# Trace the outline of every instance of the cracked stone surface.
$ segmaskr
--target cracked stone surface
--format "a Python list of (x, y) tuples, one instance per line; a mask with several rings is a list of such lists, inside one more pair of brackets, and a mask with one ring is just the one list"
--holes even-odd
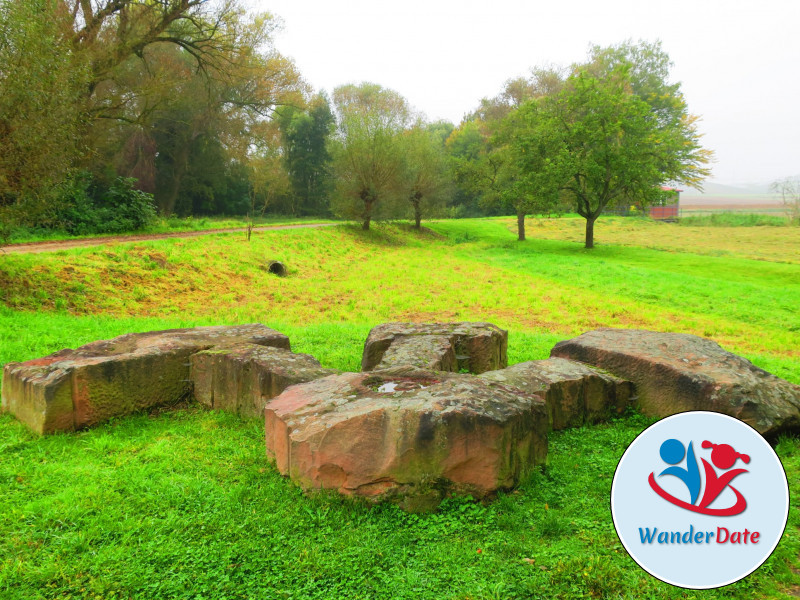
[(338, 373), (336, 370), (323, 368), (315, 358), (307, 354), (297, 354), (283, 348), (269, 347), (252, 344), (240, 344), (201, 351), (191, 356), (191, 379), (194, 383), (194, 395), (199, 402), (209, 408), (233, 412), (245, 417), (263, 417), (266, 404), (290, 386)]
[(550, 429), (559, 430), (599, 422), (622, 413), (634, 397), (634, 385), (630, 382), (578, 362), (559, 358), (552, 358), (546, 360), (530, 361), (482, 374), (479, 378), (494, 381), (544, 397), (547, 407)]
[(213, 347), (241, 343), (290, 348), (289, 337), (259, 324), (252, 325), (203, 327), (128, 334), (109, 340), (93, 342), (75, 349), (66, 349), (43, 358), (20, 363), (7, 363), (3, 369), (2, 410), (10, 412), (36, 432), (43, 434), (85, 428), (115, 417), (158, 406), (171, 404), (191, 394), (190, 358), (193, 354)]
[(544, 461), (547, 451), (547, 415), (544, 401), (537, 396), (469, 375), (410, 369), (369, 373), (345, 373), (290, 387), (266, 406), (265, 433), (268, 454), (274, 458), (278, 469), (306, 489), (329, 489), (374, 500), (398, 500), (404, 507), (414, 510), (435, 505), (448, 494), (469, 494), (479, 499), (500, 490), (513, 488), (530, 468)]
[(507, 332), (490, 323), (480, 322), (455, 322), (451, 323), (387, 323), (374, 327), (370, 332), (365, 344), (362, 359), (362, 372), (404, 366), (410, 366), (457, 372), (463, 370), (476, 374), (507, 367)]
[(599, 329), (557, 344), (550, 356), (572, 359), (601, 368), (634, 383), (638, 396), (638, 404), (645, 415), (662, 417), (690, 410), (704, 410), (724, 413), (748, 423), (766, 437), (773, 438), (782, 431), (795, 430), (800, 426), (800, 387), (756, 367), (748, 360), (724, 350), (715, 341), (688, 334), (666, 333), (627, 329)]
[(438, 371), (458, 372), (458, 365), (454, 345), (451, 337), (440, 335), (417, 335), (395, 338), (384, 353), (379, 363), (374, 370), (388, 369), (407, 366)]

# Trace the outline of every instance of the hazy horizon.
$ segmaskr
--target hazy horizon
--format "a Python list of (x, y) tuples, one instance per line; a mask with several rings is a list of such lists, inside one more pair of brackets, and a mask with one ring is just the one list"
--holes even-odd
[(800, 17), (800, 3), (793, 0), (765, 0), (756, 6), (741, 0), (708, 0), (700, 4), (689, 0), (677, 0), (668, 7), (632, 0), (612, 0), (602, 3), (574, 0), (544, 5), (521, 0), (499, 0), (489, 5), (471, 0), (428, 2), (409, 0), (401, 6), (363, 1), (281, 0), (250, 0), (254, 9), (274, 13), (285, 23), (275, 40), (278, 51), (293, 58), (308, 84), (330, 93), (337, 85), (368, 80), (396, 90), (432, 120), (445, 119), (456, 124), (484, 98), (498, 94), (506, 80), (527, 74), (531, 67), (548, 64), (566, 65), (584, 60), (591, 44), (607, 46), (628, 40), (660, 41), (674, 63), (671, 80), (680, 82), (691, 113), (700, 116), (705, 146), (717, 153), (710, 182), (732, 185), (760, 184), (800, 174), (800, 120), (797, 116), (796, 98), (800, 96), (800, 77), (795, 76), (800, 59), (800, 46), (792, 43)]

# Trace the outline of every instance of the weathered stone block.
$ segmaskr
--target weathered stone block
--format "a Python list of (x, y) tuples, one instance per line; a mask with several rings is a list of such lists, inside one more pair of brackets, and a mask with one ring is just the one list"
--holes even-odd
[(190, 358), (192, 354), (216, 346), (243, 342), (289, 348), (289, 339), (285, 336), (260, 324), (228, 327), (203, 327), (130, 334), (109, 340), (94, 342), (73, 350), (63, 350), (47, 357), (22, 363), (8, 363), (4, 368), (1, 408), (14, 414), (36, 432), (41, 434), (78, 429), (94, 425), (110, 418), (177, 401), (191, 393)]
[(338, 373), (334, 370), (323, 368), (317, 360), (308, 354), (297, 354), (285, 349), (248, 344), (241, 344), (233, 346), (225, 346), (199, 352), (191, 356), (191, 379), (194, 384), (194, 396), (200, 402), (210, 408), (230, 411), (248, 417), (263, 417), (265, 404), (290, 386)]
[(545, 460), (547, 449), (547, 414), (542, 398), (473, 376), (440, 372), (403, 370), (401, 375), (388, 371), (372, 373), (345, 373), (290, 387), (266, 406), (266, 445), (280, 472), (289, 476), (306, 489), (329, 489), (374, 500), (396, 499), (409, 509), (428, 508), (450, 493), (464, 493), (480, 498), (499, 490), (513, 488), (526, 471)]
[(454, 345), (450, 336), (432, 335), (417, 335), (419, 336), (399, 337), (395, 339), (384, 353), (380, 362), (374, 370), (388, 369), (398, 367), (407, 366), (438, 371), (457, 372), (458, 368)]
[[(401, 366), (400, 358), (413, 362), (412, 367), (424, 364), (439, 364), (447, 371), (458, 371), (463, 369), (476, 374), (503, 368), (507, 365), (507, 332), (489, 323), (477, 322), (419, 324), (411, 323), (386, 323), (373, 328), (366, 341), (362, 358), (362, 371), (368, 371)], [(454, 356), (444, 348), (446, 338)], [(396, 350), (386, 353), (395, 343), (400, 344)], [(423, 340), (415, 340), (419, 336)], [(420, 352), (417, 358), (415, 352)]]
[(634, 393), (634, 387), (632, 383), (577, 362), (558, 358), (525, 362), (502, 369), (481, 374), (479, 378), (493, 381), (534, 394), (542, 395), (546, 401), (549, 421), (551, 429), (558, 430), (598, 422), (619, 414), (629, 405)]
[(744, 421), (766, 436), (774, 438), (780, 431), (797, 430), (800, 426), (800, 386), (794, 385), (752, 365), (748, 360), (724, 350), (714, 341), (693, 335), (622, 329), (601, 329), (586, 333), (571, 340), (560, 342), (553, 348), (551, 355), (576, 360), (596, 366), (635, 383), (640, 408), (646, 415), (662, 417), (690, 410), (704, 410), (724, 413)]

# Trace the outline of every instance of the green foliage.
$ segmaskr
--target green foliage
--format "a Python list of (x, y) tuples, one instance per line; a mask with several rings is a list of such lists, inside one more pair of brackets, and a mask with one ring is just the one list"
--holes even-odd
[(0, 198), (44, 188), (67, 172), (71, 164), (72, 155), (77, 149), (76, 142), (82, 114), (78, 106), (79, 88), (87, 83), (85, 69), (69, 50), (60, 27), (60, 11), (58, 3), (50, 0), (33, 0), (29, 2), (3, 2), (0, 6), (0, 111), (0, 169)]
[(406, 197), (403, 188), (404, 163), (402, 133), (410, 125), (412, 118), (411, 111), (406, 100), (396, 92), (371, 83), (363, 83), (359, 85), (346, 85), (335, 89), (333, 98), (337, 116), (338, 129), (333, 147), (334, 167), (337, 179), (337, 187), (332, 206), (334, 213), (343, 217), (360, 219), (364, 230), (368, 229), (373, 218), (400, 217)]
[(494, 139), (499, 146), (500, 168), (498, 172), (500, 197), (513, 208), (518, 217), (518, 240), (525, 240), (524, 215), (557, 213), (561, 210), (560, 201), (564, 177), (563, 167), (568, 149), (558, 134), (557, 124), (553, 122), (554, 114), (549, 109), (549, 98), (541, 97), (527, 101), (518, 109), (510, 113), (500, 124)]
[(37, 223), (46, 210), (48, 190), (68, 174), (78, 153), (82, 151), (80, 136), (86, 114), (80, 96), (88, 86), (88, 73), (85, 62), (71, 51), (62, 26), (62, 4), (53, 0), (32, 0), (28, 2), (0, 1), (0, 150), (0, 220), (5, 227)]
[(560, 119), (560, 133), (567, 151), (558, 166), (563, 188), (574, 200), (577, 212), (586, 219), (586, 248), (593, 248), (593, 227), (596, 219), (609, 204), (638, 204), (646, 206), (662, 198), (661, 185), (670, 181), (698, 185), (709, 172), (706, 166), (712, 154), (702, 148), (696, 126), (697, 117), (691, 116), (677, 84), (667, 83), (670, 61), (659, 45), (640, 42), (637, 46), (629, 42), (609, 49), (594, 48), (589, 63), (575, 68), (565, 87), (556, 97), (555, 109)]
[(425, 126), (418, 124), (405, 132), (402, 142), (404, 148), (403, 187), (407, 195), (416, 228), (420, 227), (422, 217), (440, 216), (452, 194), (452, 188), (442, 136), (441, 125)]
[[(0, 188), (0, 237), (16, 226), (47, 226), (53, 211), (51, 190), (65, 181), (72, 170), (84, 168), (109, 181), (116, 175), (138, 179), (137, 188), (154, 193), (162, 214), (243, 214), (249, 208), (248, 161), (250, 150), (271, 126), (268, 118), (277, 104), (302, 104), (305, 87), (292, 63), (272, 48), (272, 35), (278, 22), (270, 14), (250, 15), (238, 0), (222, 1), (141, 2), (134, 0), (60, 2), (56, 0), (34, 0), (30, 2), (0, 2)], [(76, 231), (97, 231), (89, 207), (76, 196), (67, 226)], [(103, 231), (119, 231), (128, 223), (140, 223), (144, 215), (131, 213), (134, 200), (126, 196), (123, 209)]]
[(501, 96), (483, 101), (479, 110), (453, 134), (448, 142), (459, 187), (479, 195), (483, 204), (512, 208), (518, 217), (518, 239), (525, 240), (524, 217), (527, 213), (560, 213), (570, 205), (586, 220), (585, 247), (594, 247), (594, 222), (609, 205), (649, 205), (663, 198), (662, 184), (680, 182), (697, 186), (707, 174), (711, 153), (701, 148), (695, 117), (689, 114), (678, 84), (668, 83), (670, 60), (659, 44), (627, 42), (607, 48), (593, 47), (588, 63), (574, 65), (566, 80), (559, 69), (536, 69), (530, 78), (510, 80)]
[(151, 195), (134, 188), (135, 180), (128, 178), (116, 177), (107, 189), (93, 181), (91, 175), (86, 172), (79, 172), (65, 182), (54, 202), (55, 209), (49, 221), (56, 228), (73, 235), (81, 235), (105, 233), (121, 233), (142, 230), (153, 224), (156, 218), (155, 206)]
[(481, 216), (485, 213), (480, 203), (482, 194), (484, 180), (482, 170), (479, 165), (483, 153), (484, 139), (476, 121), (466, 121), (453, 131), (446, 140), (446, 146), (451, 174), (456, 185), (454, 195), (450, 205), (450, 217), (470, 217)]
[(332, 158), (329, 149), (329, 141), (335, 125), (335, 121), (327, 96), (319, 95), (312, 103), (307, 111), (287, 110), (281, 116), (281, 125), (285, 154), (284, 159), (287, 172), (291, 183), (292, 197), (289, 213), (302, 215), (324, 215), (329, 213), (330, 194), (332, 189), (331, 166)]
[(156, 218), (156, 213), (152, 195), (135, 189), (135, 179), (118, 177), (114, 181), (102, 200), (103, 208), (106, 212), (108, 220), (107, 231), (111, 233), (133, 231), (143, 229), (152, 224)]
[[(517, 214), (519, 223), (518, 238), (524, 239), (524, 216), (526, 212), (560, 212), (559, 202), (542, 202), (549, 194), (539, 187), (532, 193), (522, 187), (520, 180), (532, 174), (520, 161), (519, 149), (509, 142), (509, 137), (517, 130), (513, 115), (525, 102), (555, 95), (563, 86), (563, 74), (559, 68), (533, 68), (529, 78), (520, 77), (506, 81), (503, 91), (496, 97), (482, 99), (479, 108), (457, 128), (446, 142), (456, 187), (453, 198), (451, 214), (456, 217), (507, 214)], [(552, 188), (552, 180), (548, 179), (543, 187)]]
[(213, 137), (204, 137), (192, 146), (187, 167), (180, 185), (173, 213), (180, 215), (244, 215), (250, 210), (248, 171), (244, 164), (228, 157), (219, 140)]

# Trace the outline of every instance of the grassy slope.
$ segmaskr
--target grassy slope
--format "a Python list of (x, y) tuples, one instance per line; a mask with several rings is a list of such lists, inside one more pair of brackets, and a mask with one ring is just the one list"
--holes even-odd
[[(246, 228), (250, 222), (246, 217), (194, 217), (180, 218), (176, 217), (160, 218), (150, 226), (135, 232), (130, 232), (122, 235), (135, 235), (201, 231), (213, 229), (225, 229)], [(19, 228), (11, 233), (9, 244), (58, 240), (106, 237), (114, 234), (93, 234), (76, 236), (60, 230)], [(324, 222), (329, 220), (324, 219), (304, 217), (257, 217), (252, 220), (254, 227)]]
[[(732, 597), (775, 596), (800, 582), (791, 569), (800, 548), (797, 511), (793, 507), (786, 536), (770, 560), (754, 575), (721, 591), (692, 592), (663, 585), (640, 571), (622, 550), (609, 520), (608, 495), (615, 462), (646, 422), (636, 416), (608, 425), (552, 435), (548, 469), (531, 477), (519, 490), (486, 507), (452, 500), (436, 515), (409, 516), (392, 507), (368, 508), (326, 496), (307, 499), (274, 472), (263, 457), (262, 424), (189, 408), (123, 419), (88, 432), (37, 439), (7, 415), (0, 416), (0, 534), (0, 597), (7, 598), (469, 597)], [(571, 241), (543, 240), (516, 243), (505, 220), (441, 222), (433, 227), (447, 238), (387, 228), (368, 234), (349, 228), (258, 234), (249, 244), (240, 235), (221, 235), (199, 240), (173, 240), (69, 251), (57, 255), (5, 256), (0, 264), (0, 362), (33, 358), (61, 348), (132, 331), (200, 324), (262, 322), (290, 334), (294, 350), (313, 353), (327, 366), (357, 370), (362, 342), (372, 324), (393, 319), (482, 319), (510, 328), (510, 363), (545, 357), (554, 342), (597, 326), (634, 326), (706, 334), (764, 367), (800, 384), (798, 301), (800, 297), (800, 265), (750, 260), (757, 250), (781, 256), (772, 228), (765, 228), (761, 239), (715, 256), (608, 244), (588, 253)], [(792, 439), (778, 445), (794, 495), (799, 492), (800, 446)], [(633, 222), (601, 222), (598, 241), (643, 236), (659, 244), (648, 230), (617, 231)], [(287, 262), (291, 276), (280, 280), (262, 270), (269, 258)], [(679, 245), (688, 228), (658, 224), (671, 246)], [(568, 240), (581, 222), (555, 221)], [(542, 223), (531, 226), (530, 236), (546, 230), (552, 238), (554, 225)], [(727, 241), (710, 239), (705, 251)]]

